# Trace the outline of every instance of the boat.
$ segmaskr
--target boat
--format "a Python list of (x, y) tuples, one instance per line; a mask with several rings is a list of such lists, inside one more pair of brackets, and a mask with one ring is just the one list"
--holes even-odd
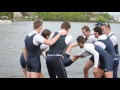
[(0, 23), (1, 24), (11, 24), (12, 22), (13, 21), (9, 20), (7, 16), (1, 16)]

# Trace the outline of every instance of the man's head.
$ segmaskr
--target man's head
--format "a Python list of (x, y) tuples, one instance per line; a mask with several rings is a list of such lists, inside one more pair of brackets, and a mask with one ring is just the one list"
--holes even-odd
[(51, 31), (47, 29), (44, 29), (41, 34), (44, 38), (48, 39), (51, 34)]
[(80, 47), (81, 48), (85, 47), (84, 46), (85, 41), (86, 42), (85, 38), (82, 36), (78, 36), (76, 40), (77, 40), (78, 44)]
[(102, 23), (101, 27), (104, 34), (108, 35), (109, 34), (111, 30), (110, 29), (110, 24), (106, 22), (107, 23)]
[(69, 30), (71, 27), (70, 23), (66, 21), (62, 23), (61, 28), (61, 29), (65, 29), (66, 31), (70, 31)]
[(98, 38), (101, 34), (102, 36), (102, 28), (100, 27), (96, 27), (92, 30), (94, 30), (95, 37)]
[(33, 26), (35, 31), (36, 29), (39, 34), (40, 32), (41, 31), (43, 22), (42, 19), (37, 19), (36, 21), (35, 19)]
[(82, 32), (87, 38), (90, 34), (90, 30), (88, 26), (83, 26), (82, 28)]

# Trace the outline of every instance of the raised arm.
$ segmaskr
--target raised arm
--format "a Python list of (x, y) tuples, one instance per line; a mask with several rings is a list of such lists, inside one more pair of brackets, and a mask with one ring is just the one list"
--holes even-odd
[(43, 43), (49, 45), (54, 45), (52, 44), (56, 43), (57, 40), (63, 35), (67, 35), (68, 33), (64, 31), (65, 32), (61, 32), (58, 34), (53, 38), (49, 40), (47, 40), (45, 39)]
[(68, 47), (66, 51), (66, 54), (69, 54), (70, 56), (72, 48), (78, 46), (78, 43), (76, 42), (72, 43), (68, 46)]

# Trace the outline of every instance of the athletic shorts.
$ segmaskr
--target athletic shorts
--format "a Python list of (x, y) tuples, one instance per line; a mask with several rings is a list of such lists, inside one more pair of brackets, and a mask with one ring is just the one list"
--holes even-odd
[(20, 63), (22, 68), (25, 69), (26, 69), (26, 62), (24, 58), (23, 54), (22, 52), (20, 59)]
[(27, 71), (32, 72), (36, 72), (40, 73), (41, 71), (41, 66), (40, 57), (38, 56), (28, 56), (27, 63)]

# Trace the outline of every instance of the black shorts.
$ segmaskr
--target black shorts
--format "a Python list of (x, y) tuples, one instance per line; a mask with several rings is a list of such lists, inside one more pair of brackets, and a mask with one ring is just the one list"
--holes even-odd
[(38, 56), (28, 56), (27, 63), (27, 71), (32, 72), (36, 72), (40, 73), (41, 71), (41, 66), (40, 57)]
[[(100, 61), (100, 65), (99, 68), (104, 70), (105, 69), (105, 65), (103, 64), (105, 64), (103, 59), (104, 58), (100, 56), (99, 63)], [(93, 54), (90, 58), (90, 59), (94, 64), (94, 57)]]
[[(101, 63), (103, 63), (104, 59), (103, 61), (103, 57), (100, 56), (99, 61)], [(94, 57), (93, 54), (90, 58), (90, 59), (94, 64)]]
[[(100, 62), (99, 60), (100, 64), (99, 68), (104, 70), (105, 72), (112, 71), (113, 71), (113, 60), (112, 56), (110, 56), (103, 58), (101, 55), (100, 58)], [(94, 64), (94, 57), (93, 55), (90, 59)]]
[(25, 69), (26, 69), (26, 62), (24, 58), (23, 54), (22, 52), (20, 59), (20, 63), (22, 68)]

